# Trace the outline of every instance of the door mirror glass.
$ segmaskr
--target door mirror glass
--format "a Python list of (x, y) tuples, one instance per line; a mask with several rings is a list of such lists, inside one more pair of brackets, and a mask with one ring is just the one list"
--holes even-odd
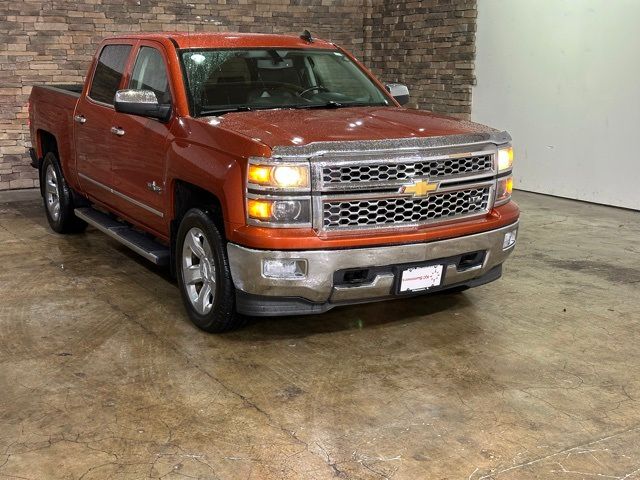
[(150, 90), (144, 90), (129, 89), (116, 91), (114, 105), (116, 112), (147, 117), (154, 118), (163, 121), (168, 121), (171, 114), (171, 104), (160, 105), (155, 93)]
[(408, 103), (410, 96), (408, 87), (406, 85), (398, 83), (386, 83), (385, 86), (389, 92), (400, 105), (404, 105)]

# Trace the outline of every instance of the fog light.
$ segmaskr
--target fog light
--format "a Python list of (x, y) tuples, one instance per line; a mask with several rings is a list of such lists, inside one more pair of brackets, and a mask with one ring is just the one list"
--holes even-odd
[(503, 246), (503, 250), (505, 250), (511, 247), (515, 244), (516, 240), (517, 233), (517, 229), (512, 231), (508, 232), (504, 235)]
[(269, 278), (292, 279), (305, 278), (307, 271), (307, 261), (304, 259), (264, 259), (262, 263), (263, 276)]

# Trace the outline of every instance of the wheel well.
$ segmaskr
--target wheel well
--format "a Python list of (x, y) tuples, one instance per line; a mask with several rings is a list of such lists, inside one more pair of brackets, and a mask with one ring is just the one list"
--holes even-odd
[(56, 158), (59, 158), (58, 150), (57, 141), (55, 136), (49, 132), (42, 130), (38, 130), (38, 138), (41, 154), (42, 152), (42, 157), (38, 159), (38, 166), (40, 190), (42, 195), (44, 194), (44, 185), (42, 167), (42, 161), (45, 155), (49, 152), (55, 153)]
[[(189, 209), (198, 207), (204, 209), (214, 222), (224, 239), (225, 235), (223, 211), (219, 199), (212, 193), (188, 182), (180, 181), (175, 181), (173, 194), (174, 210), (174, 214), (171, 223), (171, 257), (175, 258), (176, 235), (181, 221), (183, 217)], [(175, 275), (175, 262), (171, 261), (171, 272)]]
[(56, 137), (52, 134), (46, 131), (40, 129), (38, 137), (39, 137), (40, 148), (43, 157), (47, 152), (52, 152), (58, 157), (59, 157)]
[(179, 223), (184, 215), (190, 208), (199, 207), (203, 208), (209, 213), (219, 229), (224, 233), (224, 222), (221, 204), (216, 195), (195, 185), (182, 181), (176, 181), (174, 185), (174, 222)]

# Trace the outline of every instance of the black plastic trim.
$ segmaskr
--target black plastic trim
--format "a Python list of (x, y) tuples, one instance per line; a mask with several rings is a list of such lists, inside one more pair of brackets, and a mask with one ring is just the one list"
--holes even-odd
[(66, 94), (74, 97), (79, 98), (81, 94), (83, 86), (82, 84), (51, 84), (49, 85), (37, 85), (37, 88), (52, 90), (56, 92)]
[(31, 159), (31, 163), (30, 164), (33, 168), (38, 169), (39, 169), (40, 165), (40, 161), (37, 156), (37, 154), (35, 148), (29, 148), (29, 154)]
[(336, 303), (327, 302), (323, 303), (315, 303), (299, 297), (277, 297), (254, 295), (236, 290), (236, 308), (239, 313), (250, 316), (285, 316), (319, 314), (326, 312), (334, 307), (367, 303), (402, 298), (406, 298), (444, 292), (448, 290), (463, 287), (471, 288), (492, 282), (500, 278), (502, 274), (502, 263), (481, 276), (467, 281), (431, 289), (427, 291), (398, 295), (391, 295), (383, 297), (346, 302)]

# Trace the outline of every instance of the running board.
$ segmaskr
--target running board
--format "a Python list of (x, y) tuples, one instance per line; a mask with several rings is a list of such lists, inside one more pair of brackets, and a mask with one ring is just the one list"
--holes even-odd
[(169, 248), (159, 243), (139, 232), (135, 230), (130, 226), (118, 221), (103, 213), (92, 208), (78, 208), (74, 210), (76, 216), (134, 251), (153, 263), (157, 265), (165, 266), (169, 264), (170, 254)]

